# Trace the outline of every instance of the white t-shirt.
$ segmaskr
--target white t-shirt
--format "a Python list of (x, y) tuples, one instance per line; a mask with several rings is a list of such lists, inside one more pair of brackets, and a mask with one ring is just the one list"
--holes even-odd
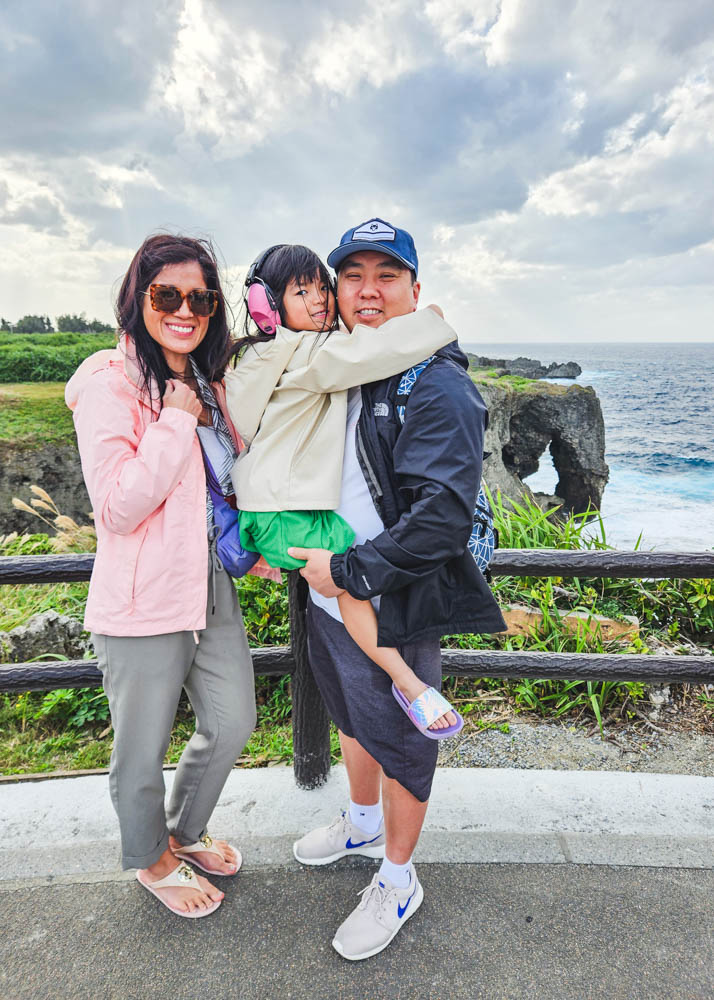
[[(384, 529), (384, 525), (376, 510), (357, 457), (356, 446), (356, 429), (362, 407), (361, 388), (355, 387), (348, 390), (346, 434), (341, 487), (340, 502), (337, 512), (348, 522), (355, 532), (355, 544), (360, 544), (380, 534)], [(336, 598), (325, 598), (310, 587), (310, 597), (314, 604), (327, 612), (336, 620), (342, 621)], [(376, 611), (379, 607), (379, 596), (371, 600)]]

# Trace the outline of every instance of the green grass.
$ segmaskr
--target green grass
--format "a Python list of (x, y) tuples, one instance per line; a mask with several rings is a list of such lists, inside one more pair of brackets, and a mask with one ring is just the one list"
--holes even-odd
[(472, 368), (468, 371), (473, 381), (478, 385), (497, 386), (518, 392), (542, 395), (545, 394), (555, 396), (571, 391), (582, 392), (588, 391), (587, 387), (570, 385), (566, 386), (540, 379), (531, 379), (513, 374), (499, 375), (498, 370), (493, 368)]
[[(22, 774), (109, 767), (113, 734), (108, 721), (108, 707), (100, 688), (83, 692), (74, 691), (24, 694), (18, 696), (0, 695), (0, 774)], [(237, 763), (244, 767), (258, 767), (281, 763), (293, 763), (289, 678), (256, 677), (258, 723)], [(165, 764), (176, 764), (194, 730), (193, 715), (187, 702), (182, 698), (165, 758)], [(80, 724), (71, 722), (74, 708), (91, 701), (98, 710), (98, 717)], [(336, 763), (341, 757), (337, 731), (331, 727), (331, 758)]]
[(499, 375), (496, 369), (471, 369), (470, 373), (473, 380), (478, 384), (496, 384), (500, 386), (506, 386), (510, 387), (516, 391), (522, 391), (536, 384), (545, 384), (535, 380), (529, 379), (522, 376), (514, 375)]
[(36, 383), (0, 384), (0, 443), (5, 442), (24, 447), (31, 447), (76, 444), (72, 416), (64, 401), (64, 382), (43, 382)]
[[(7, 631), (22, 624), (35, 615), (47, 610), (54, 610), (82, 621), (88, 590), (88, 583), (57, 583), (38, 585), (8, 585), (0, 586), (0, 631)], [(35, 534), (15, 538), (0, 544), (0, 555), (39, 555), (53, 552), (50, 536), (43, 534)]]

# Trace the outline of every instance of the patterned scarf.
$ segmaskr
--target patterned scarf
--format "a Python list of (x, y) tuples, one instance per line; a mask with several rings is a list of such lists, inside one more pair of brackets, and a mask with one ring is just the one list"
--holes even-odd
[[(211, 462), (223, 496), (234, 495), (234, 490), (231, 478), (231, 471), (237, 456), (231, 435), (210, 384), (195, 362), (193, 357), (189, 355), (191, 366), (198, 385), (201, 398), (209, 410), (213, 429), (222, 447), (222, 457), (218, 465)], [(210, 526), (213, 522), (213, 503), (207, 488), (207, 519)]]

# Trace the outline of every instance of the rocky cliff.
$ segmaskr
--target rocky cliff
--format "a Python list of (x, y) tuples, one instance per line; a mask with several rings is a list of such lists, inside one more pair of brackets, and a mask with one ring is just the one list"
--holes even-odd
[(28, 503), (31, 495), (29, 487), (34, 484), (39, 485), (49, 493), (62, 513), (68, 515), (80, 523), (87, 523), (91, 506), (84, 484), (77, 448), (69, 444), (58, 444), (28, 447), (0, 440), (0, 535), (13, 531), (34, 533), (45, 530), (40, 519), (12, 507), (12, 497), (18, 497)]
[(493, 371), (499, 375), (508, 374), (516, 375), (530, 379), (556, 378), (569, 379), (577, 378), (582, 372), (581, 367), (575, 362), (558, 363), (554, 362), (544, 366), (540, 361), (520, 356), (512, 360), (504, 359), (495, 359), (468, 353), (468, 357), (472, 368), (477, 369), (487, 369)]
[[(605, 461), (605, 433), (601, 406), (593, 388), (576, 385), (566, 387), (543, 382), (513, 383), (503, 378), (480, 378), (476, 376), (477, 384), (489, 409), (490, 417), (485, 449), (491, 454), (484, 464), (484, 478), (492, 491), (499, 490), (506, 496), (517, 498), (524, 492), (523, 479), (537, 470), (540, 458), (548, 448), (559, 478), (556, 488), (556, 502), (562, 501), (568, 511), (581, 512), (590, 506), (599, 508), (609, 471)], [(553, 498), (537, 495), (545, 503)]]
[[(604, 458), (605, 450), (604, 425), (599, 401), (593, 389), (576, 385), (565, 387), (549, 383), (476, 376), (477, 383), (489, 409), (490, 423), (486, 438), (486, 450), (491, 453), (484, 466), (484, 477), (492, 491), (497, 490), (517, 500), (525, 490), (522, 479), (536, 471), (540, 457), (549, 449), (559, 476), (556, 494), (569, 510), (582, 511), (590, 504), (598, 508), (609, 473)], [(29, 500), (29, 488), (34, 482), (48, 491), (61, 511), (81, 523), (86, 523), (91, 506), (84, 485), (76, 446), (66, 443), (49, 445), (0, 442), (0, 533), (43, 530), (42, 521), (12, 507), (12, 497)]]

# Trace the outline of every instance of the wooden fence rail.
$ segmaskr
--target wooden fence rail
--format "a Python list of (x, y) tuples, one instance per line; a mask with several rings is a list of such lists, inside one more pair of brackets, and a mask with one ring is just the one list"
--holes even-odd
[[(660, 656), (442, 649), (442, 666), (444, 675), (464, 677), (541, 678), (604, 681), (621, 681), (714, 683), (714, 656)], [(329, 770), (329, 719), (309, 666), (305, 620), (307, 586), (297, 572), (289, 573), (290, 647), (265, 647), (251, 650), (256, 675), (291, 675), (294, 769), (296, 782), (303, 788), (315, 788), (324, 783)], [(496, 551), (492, 566), (493, 575), (611, 578), (711, 578), (714, 574), (714, 552), (665, 553), (586, 550), (501, 550)], [(0, 664), (0, 692), (42, 691), (60, 688), (97, 686), (102, 680), (95, 660)], [(0, 557), (0, 584), (52, 583), (89, 580), (95, 556), (70, 554), (14, 557)]]
[[(693, 578), (711, 578), (714, 574), (714, 551), (678, 553), (660, 552), (602, 550), (515, 549), (497, 549), (491, 565), (492, 574), (500, 576), (539, 576), (672, 579)], [(0, 557), (0, 584), (72, 582), (89, 580), (94, 562), (94, 554), (62, 554), (50, 555)]]
[[(714, 683), (714, 656), (696, 655), (584, 654), (526, 651), (442, 649), (442, 671), (445, 676), (464, 677), (481, 677), (608, 681), (641, 681), (653, 684), (668, 683)], [(98, 686), (102, 682), (96, 659), (0, 664), (0, 691), (12, 693)], [(297, 660), (290, 646), (255, 647), (251, 651), (255, 675), (281, 676), (288, 674), (295, 678), (298, 673)]]

